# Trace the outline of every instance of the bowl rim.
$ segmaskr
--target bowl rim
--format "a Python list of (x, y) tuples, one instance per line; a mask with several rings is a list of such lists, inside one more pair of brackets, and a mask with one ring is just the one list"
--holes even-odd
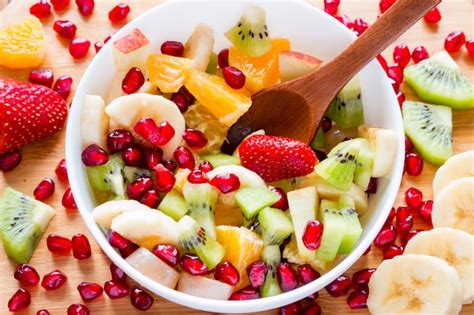
[[(403, 163), (403, 144), (401, 140), (403, 135), (403, 127), (401, 114), (396, 116), (396, 130), (399, 137), (397, 152), (392, 171), (385, 193), (385, 200), (377, 211), (378, 217), (373, 227), (354, 250), (316, 280), (292, 291), (271, 297), (242, 301), (217, 300), (192, 296), (164, 286), (154, 281), (141, 273), (126, 262), (111, 246), (107, 241), (102, 229), (97, 225), (85, 204), (82, 195), (90, 193), (82, 190), (79, 184), (84, 168), (76, 148), (80, 124), (81, 108), (77, 105), (78, 97), (86, 95), (84, 80), (81, 79), (73, 99), (68, 119), (66, 134), (66, 157), (70, 185), (79, 211), (85, 223), (93, 237), (109, 259), (140, 285), (154, 293), (172, 302), (188, 307), (210, 312), (245, 313), (268, 310), (280, 307), (302, 299), (323, 288), (336, 278), (348, 270), (363, 254), (370, 245), (382, 227), (397, 196), (402, 177)], [(139, 20), (144, 18), (170, 6), (190, 2), (185, 0), (173, 0), (156, 6), (136, 17), (113, 35), (107, 46), (135, 27)], [(385, 85), (391, 86), (381, 66), (374, 60), (368, 65), (378, 74)], [(319, 18), (321, 10), (301, 0), (278, 1), (299, 4), (303, 9), (316, 11)], [(96, 68), (100, 58), (94, 58), (82, 76), (85, 77)], [(339, 24), (339, 31), (349, 33), (353, 41), (357, 36), (334, 19), (333, 23)], [(230, 0), (229, 2), (243, 2), (248, 3), (269, 2), (269, 0)], [(391, 102), (387, 106), (398, 106), (395, 94), (392, 89)], [(191, 2), (217, 2), (220, 0), (195, 0)], [(105, 53), (103, 49), (99, 54)]]

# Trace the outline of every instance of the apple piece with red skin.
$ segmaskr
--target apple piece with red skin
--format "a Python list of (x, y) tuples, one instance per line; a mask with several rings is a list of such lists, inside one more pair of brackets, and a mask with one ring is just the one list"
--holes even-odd
[(150, 42), (146, 36), (138, 29), (134, 29), (133, 31), (126, 35), (120, 38), (113, 43), (113, 52), (115, 60), (117, 71), (127, 71), (134, 67), (138, 67), (143, 70), (146, 70), (146, 62), (149, 54), (150, 48)]
[(322, 63), (322, 61), (314, 57), (300, 52), (292, 51), (284, 51), (279, 54), (279, 60), (280, 74), (282, 82), (289, 81), (297, 78), (309, 73), (314, 70), (318, 68)]

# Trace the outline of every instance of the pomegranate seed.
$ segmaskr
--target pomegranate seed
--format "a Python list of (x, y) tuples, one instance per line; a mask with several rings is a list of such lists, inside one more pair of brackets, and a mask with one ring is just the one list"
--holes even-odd
[(403, 68), (398, 65), (391, 65), (393, 66), (389, 66), (387, 72), (388, 77), (392, 79), (399, 85), (403, 82)]
[(69, 52), (71, 56), (75, 59), (79, 59), (84, 58), (89, 50), (91, 44), (89, 40), (82, 38), (79, 37), (72, 40), (69, 46)]
[(376, 57), (380, 64), (386, 73), (388, 70), (388, 66), (387, 62), (383, 56), (381, 55), (379, 55)]
[(380, 0), (379, 5), (380, 12), (383, 13), (387, 11), (396, 1), (397, 0)]
[(113, 263), (110, 264), (110, 269), (112, 280), (117, 282), (126, 283), (127, 275), (117, 266)]
[(193, 155), (190, 150), (185, 147), (181, 146), (180, 146), (174, 151), (173, 156), (179, 168), (193, 170), (195, 165), (195, 160)]
[[(210, 182), (210, 184), (218, 189), (221, 193), (225, 194), (236, 191), (240, 188), (240, 182), (239, 177), (238, 177), (234, 174), (229, 173), (231, 174), (224, 174), (216, 175)], [(199, 170), (199, 172), (201, 172), (202, 173), (203, 172)]]
[(423, 195), (421, 191), (415, 188), (411, 187), (405, 193), (405, 200), (407, 205), (411, 208), (416, 208), (422, 205), (423, 200)]
[(397, 100), (399, 104), (400, 109), (402, 109), (403, 105), (404, 102), (406, 98), (404, 93), (400, 91), (397, 93), (396, 94)]
[(100, 41), (96, 41), (98, 42), (94, 43), (94, 48), (97, 54), (103, 47), (104, 45), (104, 43)]
[(31, 295), (30, 293), (27, 289), (21, 288), (15, 292), (15, 294), (9, 299), (8, 304), (8, 308), (11, 312), (15, 312), (20, 311), (25, 309), (30, 305), (31, 301)]
[(245, 74), (240, 70), (234, 67), (230, 66), (223, 68), (223, 75), (227, 85), (234, 89), (240, 89), (244, 87), (245, 86), (246, 78)]
[(329, 14), (333, 16), (337, 14), (339, 3), (340, 5), (340, 0), (324, 0), (324, 11)]
[(302, 237), (303, 242), (306, 248), (310, 250), (315, 250), (319, 248), (321, 243), (321, 240), (324, 228), (323, 224), (320, 221), (316, 220), (309, 220), (305, 228), (304, 233)]
[(113, 23), (117, 23), (122, 21), (125, 20), (130, 12), (130, 8), (127, 4), (121, 3), (117, 5), (109, 11), (108, 16), (109, 20)]
[(199, 258), (199, 257), (193, 254), (186, 254), (181, 257), (180, 264), (182, 268), (185, 272), (187, 272), (192, 275), (204, 275), (208, 273), (208, 268)]
[(302, 308), (301, 303), (298, 301), (291, 304), (284, 306), (280, 308), (280, 314), (283, 315), (296, 315), (301, 314)]
[(247, 268), (247, 272), (250, 283), (253, 288), (257, 289), (262, 286), (265, 280), (268, 269), (267, 264), (262, 261), (258, 261), (251, 263)]
[(97, 283), (85, 282), (81, 282), (77, 287), (77, 289), (81, 297), (84, 301), (90, 301), (95, 299), (101, 296), (103, 292), (103, 288)]
[(186, 96), (181, 93), (177, 92), (178, 93), (173, 93), (171, 97), (171, 101), (173, 101), (177, 106), (181, 113), (185, 113), (187, 110), (189, 106), (189, 102)]
[(77, 206), (75, 202), (74, 197), (70, 188), (68, 188), (63, 195), (62, 200), (62, 204), (64, 207), (65, 208), (69, 210), (76, 210), (77, 208)]
[(31, 265), (25, 264), (20, 264), (15, 270), (14, 274), (14, 278), (21, 282), (23, 286), (24, 285), (36, 286), (39, 282), (40, 278), (38, 273), (37, 272)]
[(213, 170), (213, 165), (208, 161), (202, 161), (199, 165), (199, 170), (200, 170), (205, 173), (209, 172), (209, 171)]
[(367, 288), (368, 285), (371, 278), (373, 274), (376, 270), (375, 268), (365, 268), (354, 273), (352, 277), (352, 284), (358, 288)]
[(470, 57), (474, 59), (474, 39), (469, 39), (471, 40), (467, 40), (465, 44), (467, 50), (470, 56)]
[(396, 256), (404, 254), (403, 253), (403, 249), (401, 246), (395, 245), (391, 245), (386, 247), (383, 249), (383, 255), (384, 259), (391, 259)]
[(274, 208), (280, 209), (284, 211), (288, 210), (289, 207), (288, 200), (286, 193), (280, 188), (276, 187), (271, 187), (270, 190), (277, 194), (279, 196), (279, 200), (272, 205), (273, 209)]
[(313, 302), (313, 303), (305, 307), (302, 314), (305, 315), (321, 315), (321, 309), (320, 305), (316, 302)]
[(329, 117), (325, 116), (324, 116), (322, 120), (321, 125), (323, 129), (324, 132), (328, 132), (332, 127), (332, 121)]
[(332, 282), (325, 287), (327, 291), (331, 296), (336, 297), (342, 296), (347, 294), (352, 285), (351, 279), (345, 275), (341, 275)]
[(62, 255), (66, 255), (70, 253), (72, 247), (71, 240), (67, 238), (58, 235), (50, 234), (47, 238), (47, 246), (49, 251), (53, 253), (61, 254)]
[(82, 162), (87, 166), (91, 167), (95, 166), (99, 166), (107, 163), (109, 159), (107, 152), (95, 144), (92, 144), (87, 147), (82, 153)]
[(18, 166), (22, 159), (22, 156), (19, 150), (16, 150), (11, 152), (3, 154), (0, 154), (0, 169), (2, 172), (6, 172), (12, 170), (17, 166)]
[(134, 138), (130, 132), (125, 130), (122, 130), (118, 129), (120, 130), (115, 130), (108, 134), (107, 141), (107, 147), (110, 151), (114, 153), (116, 152), (125, 150), (127, 148), (132, 146), (134, 142)]
[(58, 164), (55, 170), (56, 175), (60, 181), (64, 183), (68, 183), (68, 177), (66, 164), (66, 160), (64, 159), (62, 159)]
[(361, 18), (357, 18), (354, 20), (354, 24), (353, 28), (356, 33), (356, 34), (360, 36), (369, 26), (370, 25)]
[(89, 315), (90, 313), (88, 307), (82, 304), (73, 304), (69, 306), (67, 310), (67, 315)]
[(210, 182), (205, 172), (203, 172), (200, 170), (193, 170), (187, 177), (187, 179), (190, 183), (195, 184), (202, 184)]
[(70, 0), (50, 0), (50, 1), (53, 6), (54, 10), (58, 11), (61, 10), (65, 9), (69, 4), (70, 2)]
[(92, 14), (94, 9), (95, 3), (95, 1), (93, 0), (77, 0), (75, 1), (79, 11), (83, 16), (88, 16)]
[(129, 293), (129, 287), (125, 284), (121, 282), (112, 280), (111, 280), (104, 282), (104, 290), (108, 297), (112, 299), (117, 299), (122, 298), (128, 295)]
[(138, 245), (125, 238), (118, 233), (112, 230), (109, 230), (107, 236), (108, 241), (111, 246), (119, 250), (120, 254), (125, 258), (129, 256), (131, 254), (137, 249), (138, 249)]
[(76, 259), (81, 260), (87, 259), (91, 257), (91, 249), (90, 244), (88, 239), (84, 234), (78, 233), (72, 237), (71, 242), (72, 247), (73, 255)]
[(395, 81), (394, 79), (390, 78), (389, 77), (390, 84), (391, 82), (392, 87), (396, 94), (397, 93), (400, 91), (400, 84)]
[(173, 56), (178, 57), (182, 57), (184, 52), (184, 47), (182, 43), (177, 41), (165, 41), (161, 46), (161, 52), (164, 54)]
[(167, 144), (175, 135), (175, 131), (173, 127), (166, 121), (161, 122), (161, 123), (158, 127), (155, 122), (152, 118), (143, 118), (136, 123), (134, 127), (134, 131), (144, 139), (154, 146), (159, 147)]
[(413, 217), (410, 212), (410, 210), (406, 207), (400, 207), (397, 209), (396, 220), (396, 227), (398, 232), (402, 237), (410, 231), (414, 224)]
[(110, 40), (114, 33), (110, 34), (112, 35), (108, 35), (105, 39), (104, 37), (104, 44), (105, 44)]
[(188, 146), (193, 150), (199, 150), (205, 147), (208, 142), (207, 138), (206, 137), (201, 131), (195, 129), (187, 128), (183, 134), (183, 138)]
[(36, 314), (37, 315), (50, 315), (50, 312), (49, 311), (45, 309), (40, 309), (42, 310), (38, 310)]
[(36, 200), (42, 201), (52, 196), (54, 192), (55, 188), (55, 184), (53, 180), (50, 178), (45, 178), (38, 184), (34, 190), (34, 196)]
[(308, 264), (303, 264), (298, 267), (298, 278), (300, 283), (304, 285), (309, 283), (319, 278), (320, 277), (320, 273), (314, 269)]
[(150, 171), (151, 170), (155, 169), (157, 165), (161, 163), (163, 157), (163, 153), (162, 149), (158, 148), (152, 148), (146, 150), (145, 155), (147, 167)]
[(260, 298), (260, 295), (258, 289), (253, 288), (249, 286), (245, 288), (233, 293), (230, 297), (229, 300), (251, 300)]
[(390, 212), (387, 218), (387, 219), (384, 224), (384, 227), (391, 225), (393, 223), (393, 219), (394, 219), (396, 215), (396, 211), (394, 207), (392, 207)]
[(179, 89), (178, 93), (183, 95), (184, 96), (185, 96), (188, 101), (189, 104), (191, 104), (193, 103), (195, 99), (194, 97), (185, 86), (183, 86)]
[(365, 192), (368, 194), (373, 194), (377, 193), (377, 186), (378, 182), (377, 178), (371, 177), (368, 184), (367, 189)]
[(47, 18), (51, 15), (51, 7), (47, 0), (39, 0), (39, 2), (31, 6), (29, 10), (30, 13), (40, 19)]
[(73, 80), (70, 76), (64, 75), (58, 77), (53, 87), (54, 92), (55, 91), (65, 100), (67, 99), (71, 91)]
[(143, 204), (153, 209), (153, 208), (157, 208), (160, 202), (160, 197), (158, 193), (153, 189), (146, 191), (139, 201)]
[(166, 168), (171, 172), (173, 173), (177, 168), (177, 166), (176, 162), (175, 162), (171, 160), (164, 160), (166, 161), (162, 161), (162, 165)]
[(413, 59), (414, 63), (418, 63), (423, 60), (429, 58), (430, 56), (427, 50), (424, 46), (416, 46), (412, 52), (411, 57)]
[(392, 225), (389, 226), (385, 227), (382, 228), (382, 229), (376, 237), (374, 241), (374, 244), (378, 247), (384, 247), (388, 245), (392, 245), (395, 241), (397, 237), (397, 232), (396, 228)]
[(434, 24), (438, 23), (441, 19), (441, 14), (438, 8), (436, 7), (435, 7), (429, 11), (428, 12), (424, 17), (425, 22), (427, 23)]
[(431, 200), (427, 200), (422, 203), (421, 207), (418, 207), (417, 210), (419, 216), (427, 223), (431, 225), (432, 225), (432, 217), (431, 217), (433, 205), (433, 201)]
[(294, 270), (289, 263), (283, 262), (285, 263), (280, 263), (277, 269), (277, 275), (280, 286), (283, 292), (287, 292), (292, 290), (295, 289), (298, 285), (298, 276), (297, 274)]
[(145, 82), (145, 78), (141, 70), (137, 67), (132, 67), (127, 73), (122, 81), (122, 89), (124, 93), (128, 94), (132, 94), (136, 92), (142, 87)]
[(364, 290), (354, 290), (347, 298), (347, 302), (348, 306), (352, 309), (358, 309), (367, 308), (367, 306), (368, 292)]
[(137, 309), (142, 311), (146, 311), (147, 310), (153, 305), (154, 301), (153, 297), (141, 288), (136, 287), (131, 290), (130, 295), (130, 300), (132, 305)]
[(411, 152), (411, 153), (406, 154), (405, 161), (405, 169), (408, 175), (413, 176), (419, 176), (422, 172), (424, 164), (423, 160), (419, 154), (415, 152)]
[(67, 281), (67, 277), (62, 272), (58, 270), (54, 270), (44, 276), (41, 282), (41, 285), (44, 289), (49, 290), (55, 290), (59, 288)]
[(177, 248), (175, 246), (171, 245), (165, 245), (159, 244), (161, 245), (155, 245), (152, 250), (153, 253), (159, 258), (165, 262), (172, 267), (176, 267), (178, 265), (179, 259), (179, 252)]
[(54, 22), (53, 28), (56, 33), (61, 37), (65, 39), (73, 39), (75, 36), (77, 29), (76, 25), (72, 22), (68, 20), (58, 20)]
[(122, 153), (122, 159), (126, 165), (131, 166), (140, 166), (142, 162), (143, 157), (143, 153), (142, 152), (138, 147), (134, 146), (132, 147), (126, 148)]
[(354, 25), (354, 24), (350, 18), (346, 15), (343, 15), (339, 16), (335, 16), (336, 19), (347, 27), (347, 28), (352, 29)]
[(155, 169), (155, 187), (157, 191), (162, 192), (169, 192), (173, 187), (176, 181), (174, 174), (165, 167), (163, 165), (159, 164)]
[(460, 31), (456, 31), (452, 32), (446, 37), (444, 45), (446, 51), (451, 52), (455, 52), (459, 50), (465, 43), (466, 39), (464, 32)]
[(218, 55), (218, 64), (221, 69), (223, 69), (229, 66), (229, 49), (224, 49), (220, 51)]
[(402, 237), (401, 242), (403, 246), (407, 246), (406, 245), (411, 239), (412, 238), (419, 233), (425, 231), (422, 229), (418, 229), (416, 230), (412, 230), (410, 231)]
[(54, 79), (53, 71), (50, 69), (34, 69), (30, 72), (28, 80), (31, 83), (37, 84), (45, 86), (51, 89)]
[(228, 284), (232, 286), (235, 286), (240, 280), (240, 275), (237, 269), (228, 261), (224, 261), (222, 262), (216, 266), (215, 274), (214, 275), (216, 280), (218, 280)]
[(152, 179), (147, 177), (141, 177), (143, 178), (139, 178), (127, 186), (127, 195), (130, 199), (139, 200), (140, 200), (147, 191), (153, 188), (154, 184)]
[(400, 44), (396, 46), (395, 47), (393, 53), (393, 58), (394, 62), (395, 62), (403, 68), (407, 66), (410, 61), (411, 57), (411, 54), (409, 49), (407, 45), (405, 44)]
[(405, 154), (407, 154), (411, 152), (414, 148), (414, 146), (412, 142), (409, 137), (405, 136)]

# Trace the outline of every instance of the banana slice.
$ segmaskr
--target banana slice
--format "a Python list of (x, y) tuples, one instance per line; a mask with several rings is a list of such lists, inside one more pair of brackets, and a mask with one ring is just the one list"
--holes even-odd
[(382, 177), (388, 174), (392, 167), (395, 157), (397, 149), (397, 143), (398, 139), (397, 135), (393, 130), (360, 126), (358, 130), (360, 136), (369, 140), (372, 150), (374, 153), (374, 157), (371, 177)]
[(474, 177), (467, 177), (455, 180), (445, 187), (441, 191), (436, 197), (433, 204), (432, 217), (433, 227), (451, 227), (474, 235)]
[(158, 125), (163, 121), (167, 121), (171, 124), (175, 131), (174, 137), (165, 145), (161, 147), (164, 153), (164, 159), (168, 159), (172, 158), (173, 153), (177, 147), (182, 143), (182, 135), (185, 129), (185, 121), (177, 106), (171, 101), (161, 96), (142, 93), (137, 93), (115, 98), (105, 109), (108, 116), (119, 126), (132, 132), (136, 122), (142, 118), (149, 117), (154, 119)]
[(454, 155), (445, 162), (445, 164), (438, 169), (434, 177), (433, 184), (433, 192), (435, 197), (440, 193), (442, 189), (448, 185), (453, 181), (459, 178), (468, 177), (474, 177), (474, 150), (470, 150), (465, 152)]
[(83, 146), (86, 147), (92, 144), (96, 144), (102, 148), (107, 150), (107, 145), (106, 143), (108, 131), (109, 119), (105, 112), (105, 103), (101, 96), (95, 95), (86, 95), (81, 114), (81, 133)]
[(465, 232), (449, 228), (437, 228), (432, 230), (420, 233), (413, 237), (406, 245), (404, 254), (417, 254), (433, 256), (443, 259), (450, 265), (456, 269), (460, 277), (463, 288), (463, 304), (468, 304), (472, 302), (474, 298), (474, 236)]
[(141, 210), (145, 209), (146, 210), (151, 209), (143, 204), (135, 200), (113, 200), (104, 203), (98, 206), (93, 210), (92, 214), (95, 220), (98, 224), (104, 228), (109, 229), (114, 218), (124, 212), (129, 211)]
[(208, 66), (213, 49), (214, 43), (214, 36), (212, 28), (208, 24), (202, 23), (197, 25), (193, 32), (188, 39), (185, 44), (184, 57), (194, 60), (193, 69), (199, 71), (205, 72)]
[(440, 258), (424, 255), (407, 254), (383, 261), (372, 276), (368, 287), (370, 292), (367, 303), (370, 313), (375, 315), (400, 314), (425, 314), (450, 315), (457, 314), (461, 311), (463, 295), (462, 285), (456, 270)]

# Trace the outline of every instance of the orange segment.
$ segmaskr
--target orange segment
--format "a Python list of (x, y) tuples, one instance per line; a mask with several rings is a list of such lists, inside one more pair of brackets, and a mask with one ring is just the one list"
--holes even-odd
[(0, 30), (0, 64), (9, 68), (16, 69), (32, 68), (40, 65), (44, 58), (46, 50), (45, 47), (45, 34), (40, 21), (35, 16), (30, 16), (25, 19), (17, 23)]
[(162, 93), (173, 93), (178, 91), (182, 87), (189, 76), (194, 62), (190, 59), (160, 54), (153, 54), (148, 57), (147, 66), (150, 82), (159, 88)]
[(246, 76), (246, 84), (245, 86), (253, 95), (263, 89), (274, 85), (280, 83), (279, 60), (279, 52), (291, 50), (290, 42), (286, 39), (276, 39), (272, 41), (272, 47), (270, 51), (261, 56), (253, 57), (246, 55), (235, 47), (231, 47), (229, 51), (229, 64), (241, 70)]

